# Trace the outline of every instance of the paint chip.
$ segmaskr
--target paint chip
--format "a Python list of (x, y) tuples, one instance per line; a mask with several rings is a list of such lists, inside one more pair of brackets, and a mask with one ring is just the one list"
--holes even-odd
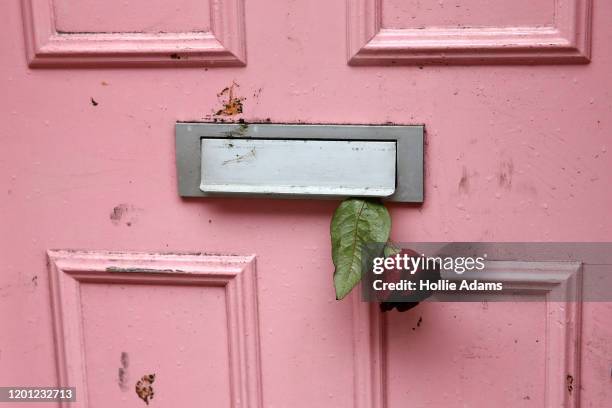
[(155, 378), (155, 373), (145, 375), (136, 383), (135, 390), (138, 396), (148, 405), (150, 400), (152, 400), (154, 396), (154, 391), (152, 387), (152, 383), (154, 382)]
[(571, 395), (573, 391), (574, 387), (574, 379), (572, 375), (570, 374), (569, 373), (566, 377), (566, 383), (569, 394)]
[(245, 98), (235, 96), (234, 92), (234, 88), (240, 86), (234, 82), (228, 87), (224, 88), (221, 92), (217, 94), (218, 98), (227, 95), (227, 101), (223, 101), (223, 108), (219, 110), (214, 114), (217, 116), (232, 116), (240, 114), (243, 112), (243, 102)]

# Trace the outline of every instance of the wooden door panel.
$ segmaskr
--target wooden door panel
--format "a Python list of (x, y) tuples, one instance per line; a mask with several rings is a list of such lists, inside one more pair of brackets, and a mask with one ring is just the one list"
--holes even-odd
[(203, 254), (162, 254), (67, 251), (49, 252), (54, 332), (59, 385), (78, 387), (77, 407), (105, 406), (110, 403), (117, 406), (133, 406), (137, 394), (148, 406), (150, 393), (138, 395), (136, 388), (143, 377), (147, 377), (146, 386), (153, 388), (155, 404), (213, 404), (220, 407), (261, 406), (260, 348), (254, 258), (235, 256), (211, 256)]
[(461, 27), (465, 28), (484, 27), (496, 27), (513, 26), (517, 27), (552, 26), (554, 22), (555, 3), (551, 0), (542, 0), (534, 1), (520, 0), (509, 3), (502, 0), (487, 1), (483, 0), (456, 1), (433, 3), (427, 3), (416, 0), (405, 1), (397, 0), (383, 0), (381, 4), (382, 10), (382, 27), (392, 29), (438, 27)]
[[(387, 364), (388, 386), (388, 407), (401, 407), (408, 399), (414, 407), (468, 406), (473, 407), (543, 407), (553, 406), (546, 403), (546, 360), (548, 356), (546, 336), (546, 304), (542, 302), (509, 303), (505, 302), (485, 302), (436, 305), (429, 304), (405, 314), (392, 313), (387, 321), (388, 335)], [(554, 383), (563, 391), (564, 383), (558, 380)], [(555, 373), (562, 377), (564, 373)]]
[(206, 66), (240, 66), (246, 63), (246, 54), (243, 0), (216, 0), (211, 3), (192, 0), (184, 0), (180, 3), (154, 2), (72, 2), (65, 0), (43, 2), (32, 0), (21, 0), (23, 25), (28, 62), (31, 67), (48, 67), (145, 66), (201, 67)]
[(562, 0), (551, 2), (512, 3), (511, 12), (501, 3), (482, 2), (438, 3), (438, 7), (424, 4), (422, 13), (419, 1), (401, 3), (377, 0), (359, 0), (347, 3), (348, 17), (349, 64), (356, 65), (488, 64), (587, 63), (590, 57), (591, 21), (591, 0)]
[(142, 1), (134, 1), (126, 2), (115, 0), (102, 2), (91, 0), (74, 1), (70, 0), (52, 0), (56, 30), (64, 34), (76, 33), (168, 33), (193, 32), (197, 31), (204, 32), (210, 31), (210, 12), (211, 6), (209, 1), (187, 0), (174, 1), (170, 3), (158, 0), (146, 2)]

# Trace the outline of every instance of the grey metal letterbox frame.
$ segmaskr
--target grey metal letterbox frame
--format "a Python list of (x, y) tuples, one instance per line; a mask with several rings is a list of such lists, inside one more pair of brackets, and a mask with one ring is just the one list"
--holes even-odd
[[(382, 125), (318, 125), (296, 124), (242, 124), (180, 122), (175, 125), (176, 137), (176, 159), (179, 195), (185, 197), (254, 196), (263, 196), (243, 193), (207, 193), (200, 189), (201, 177), (202, 139), (214, 138), (227, 139), (252, 139), (317, 140), (362, 141), (396, 141), (396, 188), (393, 194), (382, 199), (388, 201), (418, 203), (423, 202), (423, 158), (424, 126)], [(290, 198), (334, 198), (329, 196), (266, 194), (265, 197)]]

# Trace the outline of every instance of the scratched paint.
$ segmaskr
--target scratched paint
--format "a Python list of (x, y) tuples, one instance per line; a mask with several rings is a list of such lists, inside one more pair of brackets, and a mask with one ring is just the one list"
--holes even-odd
[(118, 376), (117, 380), (119, 387), (123, 392), (128, 391), (129, 387), (128, 385), (129, 379), (129, 354), (126, 352), (121, 352), (120, 361), (120, 366), (118, 369)]

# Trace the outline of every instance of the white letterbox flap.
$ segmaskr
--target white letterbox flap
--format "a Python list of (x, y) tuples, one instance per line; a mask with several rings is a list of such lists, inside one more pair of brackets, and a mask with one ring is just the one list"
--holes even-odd
[(386, 197), (394, 193), (396, 182), (396, 141), (313, 140), (271, 139), (202, 138), (201, 143), (201, 190), (208, 193), (296, 194), (317, 195)]

